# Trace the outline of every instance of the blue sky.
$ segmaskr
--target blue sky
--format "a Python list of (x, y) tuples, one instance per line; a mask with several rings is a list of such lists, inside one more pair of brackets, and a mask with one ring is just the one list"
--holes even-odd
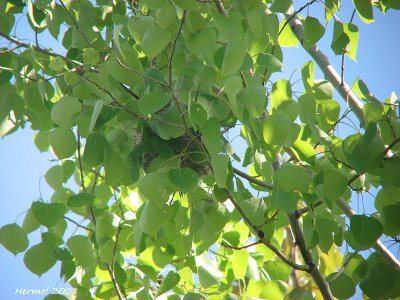
[[(33, 142), (34, 131), (27, 128), (0, 140), (0, 175), (2, 206), (0, 213), (0, 226), (15, 222), (21, 225), (26, 211), (34, 200), (42, 195), (44, 200), (49, 200), (52, 192), (42, 177), (50, 167), (57, 163), (53, 161), (54, 157), (51, 153), (39, 153)], [(375, 9), (376, 22), (371, 24), (364, 24), (356, 15), (354, 22), (360, 30), (357, 59), (357, 63), (346, 57), (345, 80), (351, 85), (357, 77), (361, 76), (362, 80), (367, 84), (370, 90), (380, 101), (384, 101), (393, 91), (400, 96), (400, 36), (398, 32), (400, 25), (400, 11), (389, 11), (385, 16)], [(40, 289), (49, 287), (49, 290), (65, 286), (59, 278), (59, 263), (39, 279), (26, 268), (23, 262), (23, 253), (16, 257), (0, 245), (0, 299), (42, 299), (44, 296), (19, 296), (13, 295), (18, 287)], [(276, 78), (289, 78), (295, 69), (300, 69), (305, 62), (310, 59), (303, 49), (291, 48), (285, 49), (283, 74), (277, 74)], [(332, 22), (328, 27), (328, 32), (319, 45), (322, 51), (326, 53), (337, 70), (340, 70), (341, 57), (335, 57), (330, 49), (331, 32)], [(342, 22), (348, 22), (352, 13), (351, 1), (344, 1), (344, 6), (339, 16)], [(40, 43), (46, 47), (51, 47), (56, 51), (62, 51), (53, 39), (47, 35), (39, 35)], [(16, 32), (16, 37), (29, 38), (25, 19), (19, 23)], [(310, 10), (310, 15), (321, 15), (324, 8), (316, 3)], [(40, 241), (40, 230), (29, 235), (31, 246)], [(365, 197), (365, 207), (368, 212), (374, 211), (372, 198)], [(296, 71), (293, 76), (293, 81), (300, 79), (300, 72)], [(355, 197), (353, 206), (357, 212), (364, 213), (357, 209), (357, 202)], [(322, 73), (316, 70), (315, 78), (322, 78)], [(335, 98), (343, 106), (343, 101), (336, 93)], [(302, 83), (297, 83), (298, 90), (302, 90)], [(299, 7), (306, 1), (296, 1)], [(4, 40), (0, 39), (0, 46), (5, 46)]]

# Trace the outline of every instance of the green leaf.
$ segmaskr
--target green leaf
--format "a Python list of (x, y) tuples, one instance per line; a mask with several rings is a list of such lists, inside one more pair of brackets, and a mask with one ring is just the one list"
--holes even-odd
[(291, 123), (290, 118), (286, 114), (279, 112), (275, 112), (275, 113), (267, 117), (263, 124), (263, 135), (264, 141), (268, 144), (279, 145), (283, 145), (288, 137)]
[(229, 158), (227, 155), (223, 154), (219, 154), (211, 158), (211, 163), (213, 167), (214, 174), (217, 182), (218, 187), (222, 188), (226, 188), (228, 186), (226, 185), (228, 170)]
[(322, 130), (316, 125), (312, 116), (309, 112), (308, 115), (308, 123), (310, 127), (311, 131), (316, 139), (323, 145), (327, 145), (328, 146), (332, 144), (332, 141), (330, 137)]
[(226, 76), (232, 75), (236, 73), (242, 65), (244, 57), (245, 57), (246, 51), (245, 43), (241, 41), (237, 40), (238, 41), (233, 41), (228, 44), (226, 48), (222, 65), (221, 72)]
[(274, 181), (276, 186), (280, 188), (283, 192), (287, 192), (287, 193), (291, 192), (295, 190), (300, 191), (308, 191), (308, 188), (311, 182), (311, 176), (305, 169), (300, 166), (291, 164), (284, 164), (283, 167), (276, 171), (274, 177)]
[(314, 148), (308, 143), (305, 141), (300, 140), (296, 140), (293, 145), (293, 149), (295, 150), (298, 155), (300, 160), (305, 161), (311, 164), (313, 164), (315, 160), (316, 152)]
[[(182, 119), (175, 105), (168, 112), (163, 115), (161, 119), (166, 122), (158, 122), (158, 132), (160, 137), (165, 140), (168, 140), (172, 138), (177, 138), (185, 134), (185, 128), (184, 130)], [(171, 123), (171, 125), (169, 124), (167, 123)]]
[(77, 75), (74, 71), (64, 72), (64, 79), (67, 84), (72, 86), (72, 85), (76, 84), (79, 80), (79, 75)]
[(83, 160), (88, 166), (93, 167), (98, 165), (104, 162), (104, 151), (105, 149), (108, 145), (107, 140), (101, 135), (97, 133), (91, 133), (86, 140), (86, 143), (84, 152), (83, 156)]
[(247, 267), (249, 259), (249, 252), (244, 249), (240, 249), (242, 250), (238, 250), (234, 251), (232, 258), (232, 265), (234, 274), (236, 279), (244, 279), (245, 277)]
[(170, 36), (171, 36), (169, 31), (163, 28), (156, 25), (152, 25), (145, 33), (142, 38), (140, 43), (142, 51), (150, 58), (153, 58), (165, 48), (170, 40)]
[(350, 51), (351, 48), (350, 39), (346, 33), (344, 31), (344, 27), (342, 23), (338, 21), (335, 21), (334, 25), (334, 29), (332, 41), (331, 46), (332, 49), (336, 55), (341, 55), (345, 54)]
[(368, 244), (374, 242), (382, 235), (383, 231), (383, 226), (381, 222), (374, 217), (370, 217), (363, 215), (353, 215), (350, 220), (350, 229), (352, 232), (355, 239), (361, 244)]
[(34, 231), (41, 226), (40, 225), (40, 224), (36, 219), (31, 209), (29, 209), (26, 214), (23, 222), (22, 227), (25, 233), (27, 233), (27, 234)]
[(217, 118), (213, 117), (212, 117), (200, 128), (202, 135), (202, 140), (205, 145), (207, 149), (213, 157), (218, 154), (221, 150), (220, 135), (221, 137), (220, 130), (220, 123)]
[(291, 269), (287, 264), (282, 261), (275, 260), (271, 260), (266, 262), (263, 266), (263, 267), (267, 272), (271, 280), (276, 280), (287, 281), (290, 275)]
[(390, 236), (395, 236), (400, 235), (400, 217), (399, 219), (400, 211), (400, 202), (397, 202), (397, 203), (393, 205), (383, 206), (381, 215), (384, 227), (384, 234)]
[(77, 113), (81, 110), (81, 105), (79, 101), (75, 98), (70, 96), (65, 96), (60, 99), (60, 100), (56, 102), (52, 109), (51, 113), (51, 117), (54, 122), (60, 126), (67, 126), (65, 127), (71, 126), (71, 123), (73, 115)]
[(75, 136), (70, 127), (58, 127), (49, 132), (48, 136), (50, 144), (54, 153), (59, 160), (67, 158), (71, 156), (75, 153), (77, 144)]
[(365, 122), (367, 123), (372, 122), (376, 122), (381, 120), (384, 112), (384, 105), (381, 103), (365, 103), (363, 106), (363, 110), (365, 118)]
[(63, 217), (65, 213), (65, 207), (63, 204), (59, 203), (45, 203), (41, 201), (36, 201), (32, 203), (31, 209), (36, 219), (40, 224), (44, 225), (49, 228), (55, 226)]
[(342, 196), (343, 194), (346, 190), (348, 182), (347, 178), (338, 170), (330, 170), (330, 169), (324, 171), (323, 192), (325, 197), (326, 197), (331, 200), (335, 200)]
[(273, 12), (286, 13), (288, 12), (289, 8), (291, 8), (292, 4), (292, 0), (274, 0), (272, 4), (269, 9)]
[(345, 23), (343, 27), (343, 30), (345, 34), (349, 37), (350, 41), (350, 49), (346, 54), (351, 58), (354, 60), (356, 60), (356, 56), (358, 43), (359, 31), (357, 26), (353, 24), (349, 23)]
[(50, 150), (50, 144), (48, 134), (50, 132), (46, 131), (39, 131), (35, 133), (34, 138), (34, 142), (37, 148), (38, 148), (40, 152), (46, 152)]
[(97, 49), (91, 48), (85, 48), (84, 51), (83, 57), (85, 64), (94, 65), (96, 65), (99, 61), (100, 60), (99, 53), (95, 50)]
[(314, 85), (314, 61), (311, 60), (311, 61), (306, 62), (303, 66), (301, 70), (301, 73), (303, 84), (308, 94), (309, 93), (311, 92)]
[(304, 28), (304, 34), (303, 45), (305, 49), (308, 49), (316, 43), (321, 39), (325, 32), (325, 30), (324, 26), (322, 26), (317, 18), (307, 16), (305, 21)]
[(168, 221), (171, 211), (168, 206), (163, 206), (161, 207), (155, 203), (150, 201), (145, 204), (143, 211), (140, 216), (140, 227), (142, 231), (146, 233), (151, 235), (156, 233), (166, 221)]
[(0, 243), (8, 250), (15, 255), (20, 252), (23, 252), (28, 247), (29, 241), (25, 232), (22, 228), (15, 223), (5, 225), (0, 228)]
[(391, 267), (388, 265), (383, 263), (379, 263), (368, 271), (367, 275), (361, 280), (359, 285), (361, 289), (365, 294), (373, 299), (378, 299), (384, 296), (392, 289), (394, 282), (390, 275), (392, 272)]
[(94, 203), (95, 195), (90, 193), (78, 193), (80, 194), (73, 195), (69, 197), (67, 201), (67, 205), (70, 207), (77, 207), (89, 205), (93, 205)]
[(308, 116), (309, 112), (314, 118), (316, 115), (316, 101), (315, 96), (311, 93), (305, 93), (298, 98), (300, 120), (304, 123), (308, 123)]
[[(299, 43), (299, 41), (297, 37), (293, 32), (290, 27), (291, 26), (287, 26), (283, 27), (284, 25), (287, 21), (286, 19), (282, 19), (279, 26), (279, 31), (280, 33), (278, 37), (278, 41), (280, 46), (283, 47), (297, 47)], [(289, 1), (287, 0), (281, 0), (284, 1)]]
[(163, 108), (170, 100), (170, 94), (168, 93), (154, 92), (155, 93), (150, 93), (146, 94), (139, 99), (138, 106), (140, 111), (145, 115), (153, 114)]
[(24, 263), (27, 268), (33, 273), (39, 276), (39, 277), (43, 274), (47, 272), (51, 267), (53, 267), (56, 262), (56, 260), (51, 257), (48, 253), (46, 247), (42, 242), (38, 244), (33, 246), (25, 253), (24, 258)]
[(314, 80), (313, 90), (314, 92), (315, 98), (318, 100), (332, 100), (334, 92), (334, 90), (333, 86), (329, 81), (323, 80)]
[(242, 200), (238, 201), (239, 204), (245, 214), (254, 225), (258, 226), (262, 225), (265, 221), (266, 217), (265, 218), (267, 211), (267, 207), (263, 199), (261, 198), (252, 197), (252, 198)]
[(285, 211), (285, 212), (289, 212), (293, 211), (297, 209), (297, 200), (288, 193), (287, 193), (283, 191), (278, 188), (274, 188), (274, 189), (271, 196), (271, 202), (274, 207), (274, 208)]
[(49, 186), (55, 190), (55, 191), (59, 190), (63, 188), (63, 184), (64, 178), (63, 170), (62, 166), (57, 165), (52, 167), (47, 171), (45, 175), (45, 179)]
[(161, 205), (167, 201), (169, 197), (169, 192), (167, 188), (167, 180), (164, 173), (160, 172), (152, 172), (143, 177), (140, 181), (138, 187), (139, 194), (143, 197), (149, 201), (152, 201)]
[(169, 271), (162, 281), (155, 295), (156, 298), (174, 287), (178, 284), (181, 278), (179, 274), (178, 273), (173, 271)]
[(64, 248), (56, 247), (53, 252), (52, 255), (53, 258), (60, 261), (64, 261), (71, 260), (74, 258), (71, 254), (69, 250), (66, 248)]
[(197, 125), (198, 127), (202, 127), (207, 121), (207, 113), (203, 106), (198, 103), (196, 103), (191, 105), (190, 104), (189, 112), (189, 116), (190, 120), (193, 125)]
[(58, 57), (52, 57), (50, 61), (49, 66), (50, 68), (57, 72), (59, 72), (63, 71), (65, 66), (65, 62), (62, 58), (57, 56)]
[(197, 173), (191, 169), (187, 168), (179, 168), (175, 169), (170, 169), (168, 172), (168, 177), (174, 187), (179, 190), (186, 193), (192, 190), (196, 187), (197, 187), (198, 177)]
[(214, 30), (210, 28), (205, 28), (191, 35), (188, 39), (186, 43), (187, 48), (193, 53), (199, 56), (206, 56), (212, 58), (213, 56), (216, 43), (216, 34)]
[(136, 43), (140, 45), (140, 43), (144, 35), (148, 29), (152, 27), (152, 26), (155, 22), (155, 18), (152, 16), (134, 16), (130, 18), (128, 22), (127, 27), (130, 33), (135, 40)]
[(89, 127), (89, 132), (92, 132), (96, 124), (97, 120), (98, 119), (103, 107), (104, 103), (104, 101), (102, 100), (97, 100), (95, 103), (92, 114)]
[(96, 259), (94, 253), (93, 246), (90, 240), (87, 236), (79, 235), (75, 235), (68, 239), (67, 244), (66, 244), (72, 254), (80, 265), (84, 268), (91, 268), (95, 267), (96, 263)]
[(206, 299), (204, 295), (200, 293), (190, 292), (188, 292), (188, 294), (187, 292), (183, 298), (183, 300), (202, 300)]
[[(339, 299), (348, 299), (354, 295), (356, 291), (352, 278), (347, 275), (347, 274), (343, 272), (336, 279), (329, 283), (330, 289), (332, 293), (333, 296)], [(336, 273), (336, 272), (331, 274), (333, 277)]]
[(63, 182), (66, 183), (67, 183), (68, 179), (72, 176), (76, 169), (76, 165), (74, 161), (70, 160), (64, 160), (61, 164), (61, 165), (63, 172)]
[(374, 22), (372, 4), (370, 0), (353, 0), (355, 7), (360, 17), (365, 23), (369, 23)]
[(273, 300), (284, 299), (285, 294), (287, 293), (288, 287), (286, 283), (281, 281), (276, 280), (272, 280), (268, 282), (266, 286), (261, 289), (259, 297), (263, 299), (269, 299)]
[(268, 53), (264, 53), (257, 56), (257, 64), (270, 68), (280, 68), (283, 66), (282, 62), (278, 60), (275, 56)]

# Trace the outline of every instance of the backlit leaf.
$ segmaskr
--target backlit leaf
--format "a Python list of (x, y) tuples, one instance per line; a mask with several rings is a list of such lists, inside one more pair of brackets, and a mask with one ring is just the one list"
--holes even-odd
[(31, 209), (35, 217), (39, 223), (46, 226), (47, 227), (52, 227), (56, 225), (63, 217), (65, 212), (65, 207), (63, 204), (59, 203), (45, 203), (41, 201), (36, 201), (32, 203)]
[(75, 153), (77, 145), (76, 139), (74, 134), (70, 128), (66, 127), (58, 127), (49, 132), (48, 137), (53, 151), (59, 160), (67, 158), (71, 156)]
[(211, 163), (212, 163), (214, 173), (217, 183), (220, 188), (226, 188), (227, 173), (228, 169), (229, 158), (227, 155), (223, 154), (219, 154), (216, 156), (212, 157)]
[(57, 261), (49, 255), (46, 249), (46, 246), (42, 243), (40, 243), (35, 245), (28, 249), (24, 256), (24, 263), (27, 268), (33, 273), (39, 276), (39, 277), (43, 274), (47, 272)]
[(163, 279), (158, 289), (157, 290), (155, 297), (157, 297), (161, 295), (171, 289), (177, 284), (179, 283), (180, 279), (181, 279), (179, 274), (178, 273), (173, 271), (169, 271), (165, 277)]
[(67, 246), (72, 254), (80, 265), (85, 268), (90, 268), (96, 266), (96, 261), (94, 253), (93, 246), (91, 242), (87, 236), (79, 235), (75, 235), (68, 239)]
[(14, 223), (5, 225), (0, 228), (0, 242), (4, 247), (15, 255), (20, 252), (23, 252), (28, 246), (29, 242), (25, 232), (21, 227)]
[(232, 258), (232, 261), (233, 271), (236, 279), (244, 279), (249, 259), (249, 252), (244, 249), (240, 249), (242, 250), (238, 250), (234, 251)]

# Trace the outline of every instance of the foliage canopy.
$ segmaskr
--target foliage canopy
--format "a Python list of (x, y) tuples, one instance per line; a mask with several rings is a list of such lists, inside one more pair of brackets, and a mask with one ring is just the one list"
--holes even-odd
[[(259, 1), (254, 0), (212, 1), (179, 0), (93, 1), (0, 0), (0, 36), (10, 44), (0, 49), (0, 133), (2, 138), (29, 124), (36, 133), (34, 142), (40, 151), (52, 151), (59, 161), (45, 173), (46, 182), (55, 191), (50, 200), (33, 201), (22, 224), (7, 224), (0, 229), (0, 242), (13, 254), (24, 253), (25, 266), (39, 277), (61, 261), (60, 277), (77, 289), (76, 299), (152, 299), (167, 293), (169, 299), (233, 298), (244, 297), (268, 299), (346, 299), (354, 295), (356, 286), (372, 299), (400, 296), (400, 263), (378, 240), (383, 234), (397, 241), (400, 234), (400, 131), (398, 99), (394, 94), (383, 102), (376, 99), (362, 80), (357, 80), (350, 89), (315, 45), (324, 36), (326, 23), (334, 22), (331, 47), (335, 55), (343, 55), (355, 60), (359, 33), (356, 24), (341, 22), (335, 14), (340, 8), (340, 0), (325, 0), (325, 20), (301, 14), (309, 5), (320, 5), (314, 0), (295, 11), (291, 0)], [(313, 58), (301, 68), (304, 92), (294, 93), (289, 79), (269, 80), (272, 74), (280, 71), (284, 62), (281, 47), (298, 46), (298, 41)], [(366, 24), (374, 21), (373, 12), (400, 8), (397, 1), (386, 0), (372, 1), (354, 0), (355, 11)], [(370, 188), (378, 191), (375, 200), (376, 214), (356, 215), (348, 205), (352, 194), (369, 192)], [(26, 43), (10, 35), (20, 14), (26, 14), (36, 42)], [(40, 47), (40, 33), (46, 30), (67, 49), (64, 54)], [(358, 118), (359, 126), (354, 134), (339, 136), (336, 128), (351, 114)], [(230, 144), (227, 134), (238, 129), (246, 147), (244, 154)], [(27, 235), (41, 227), (42, 242), (30, 246)], [(345, 110), (333, 97), (334, 87), (339, 93), (350, 106)], [(314, 79), (315, 63), (324, 71), (325, 79)], [(345, 242), (353, 249), (343, 257), (338, 249)], [(66, 186), (71, 176), (80, 188), (76, 192)], [(366, 259), (357, 252), (371, 248), (377, 250)], [(75, 235), (66, 234), (67, 227), (79, 229)], [(249, 167), (248, 173), (234, 166)]]

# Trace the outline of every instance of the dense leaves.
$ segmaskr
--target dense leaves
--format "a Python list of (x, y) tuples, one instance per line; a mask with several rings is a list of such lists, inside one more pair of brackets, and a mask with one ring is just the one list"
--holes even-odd
[[(60, 277), (77, 289), (76, 299), (153, 299), (160, 296), (170, 299), (227, 299), (250, 298), (273, 299), (347, 299), (353, 296), (358, 285), (364, 294), (373, 299), (400, 296), (398, 261), (387, 255), (349, 253), (343, 258), (338, 248), (344, 243), (356, 251), (384, 246), (375, 243), (383, 234), (397, 242), (400, 231), (400, 158), (398, 97), (393, 93), (384, 103), (375, 98), (361, 78), (353, 84), (354, 93), (365, 103), (356, 103), (345, 82), (339, 85), (330, 65), (324, 65), (327, 59), (314, 47), (324, 38), (331, 41), (332, 55), (346, 55), (356, 61), (359, 33), (356, 19), (344, 24), (338, 17), (341, 0), (324, 1), (325, 15), (322, 20), (305, 13), (314, 0), (300, 8), (292, 0), (248, 1), (141, 0), (137, 1), (12, 1), (0, 3), (0, 36), (11, 45), (0, 49), (0, 136), (4, 137), (27, 125), (36, 131), (34, 141), (40, 152), (52, 150), (56, 159), (43, 177), (54, 192), (50, 199), (34, 200), (24, 218), (22, 227), (15, 223), (0, 227), (0, 243), (14, 255), (24, 252), (24, 264), (39, 277), (60, 261)], [(300, 81), (276, 77), (286, 64), (282, 47), (298, 46), (299, 42), (315, 59), (304, 64), (298, 74)], [(400, 8), (394, 1), (353, 0), (354, 10), (365, 23), (374, 22), (374, 12)], [(347, 206), (353, 195), (362, 196), (375, 193), (375, 213), (354, 215)], [(9, 35), (25, 14), (28, 22), (24, 25), (36, 43), (25, 43)], [(57, 39), (63, 49), (57, 54), (44, 48), (43, 31)], [(41, 231), (41, 242), (28, 248), (28, 233)], [(321, 67), (326, 80), (314, 78), (315, 62)], [(361, 127), (350, 132), (346, 118)], [(334, 86), (346, 100), (339, 104)], [(350, 108), (359, 120), (354, 121), (346, 108)]]

